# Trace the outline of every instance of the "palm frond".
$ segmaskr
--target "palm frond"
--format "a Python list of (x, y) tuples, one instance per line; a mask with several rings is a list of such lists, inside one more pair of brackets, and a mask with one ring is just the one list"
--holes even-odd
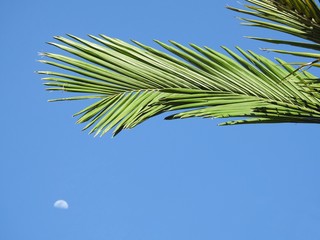
[(244, 25), (253, 26), (274, 30), (292, 35), (312, 42), (291, 41), (266, 38), (248, 37), (253, 39), (279, 44), (283, 44), (316, 50), (320, 50), (320, 9), (314, 0), (245, 0), (251, 5), (245, 5), (247, 10), (231, 7), (227, 7), (230, 9), (242, 13), (256, 17), (257, 19), (242, 18)]
[(61, 43), (49, 43), (67, 52), (74, 57), (67, 57), (59, 54), (43, 53), (49, 60), (40, 61), (72, 73), (44, 71), (38, 73), (48, 75), (45, 79), (48, 90), (62, 91), (80, 93), (80, 95), (56, 100), (71, 100), (96, 99), (96, 102), (74, 115), (79, 116), (78, 123), (87, 123), (84, 129), (92, 128), (89, 132), (102, 135), (114, 128), (114, 135), (127, 128), (131, 128), (154, 116), (166, 112), (180, 110), (166, 119), (196, 117), (223, 118), (240, 117), (245, 119), (230, 121), (223, 124), (290, 122), (320, 123), (320, 107), (319, 90), (316, 77), (307, 72), (295, 72), (290, 78), (289, 82), (282, 79), (293, 71), (292, 67), (279, 59), (281, 66), (251, 51), (247, 51), (237, 48), (240, 55), (223, 46), (223, 48), (229, 56), (218, 52), (208, 47), (200, 47), (191, 43), (190, 48), (172, 41), (170, 45), (159, 41), (155, 42), (171, 53), (168, 54), (137, 42), (130, 44), (120, 40), (101, 35), (100, 37), (90, 36), (95, 42), (69, 35), (71, 38), (55, 37)]

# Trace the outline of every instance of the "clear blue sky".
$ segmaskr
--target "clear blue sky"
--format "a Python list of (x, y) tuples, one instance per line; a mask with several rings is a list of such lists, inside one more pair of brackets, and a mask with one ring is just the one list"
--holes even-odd
[[(81, 130), (71, 115), (84, 106), (85, 102), (48, 103), (47, 100), (57, 95), (45, 91), (40, 78), (34, 71), (49, 69), (37, 62), (39, 51), (57, 51), (44, 43), (52, 40), (52, 36), (68, 33), (83, 37), (87, 34), (104, 34), (125, 40), (134, 39), (153, 46), (152, 39), (173, 40), (186, 44), (190, 42), (218, 49), (221, 44), (232, 48), (238, 44), (245, 49), (256, 50), (269, 45), (244, 39), (242, 35), (277, 36), (272, 32), (240, 26), (235, 14), (225, 9), (226, 4), (239, 6), (236, 0), (200, 0), (196, 1), (168, 0), (157, 1), (137, 0), (104, 1), (100, 0), (83, 1), (73, 0), (35, 1), (2, 0), (0, 4), (1, 82), (1, 92), (0, 211), (0, 239), (7, 240), (186, 240), (285, 240), (320, 240), (320, 188), (319, 125), (294, 124), (217, 127), (219, 120), (206, 120), (198, 119), (163, 121), (161, 116), (148, 121), (132, 130), (125, 131), (114, 139), (109, 136), (94, 138)], [(65, 199), (69, 204), (69, 210), (55, 209), (52, 204), (59, 199)], [(270, 57), (274, 54), (264, 53)]]

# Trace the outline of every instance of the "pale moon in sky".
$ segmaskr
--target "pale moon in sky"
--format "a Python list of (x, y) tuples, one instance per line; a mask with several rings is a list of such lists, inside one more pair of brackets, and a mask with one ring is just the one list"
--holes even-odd
[(60, 209), (68, 209), (69, 207), (68, 203), (64, 200), (58, 200), (54, 203), (54, 207)]

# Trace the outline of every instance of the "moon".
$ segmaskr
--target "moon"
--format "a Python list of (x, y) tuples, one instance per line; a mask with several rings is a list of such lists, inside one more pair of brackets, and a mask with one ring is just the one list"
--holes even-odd
[(55, 202), (53, 206), (56, 208), (61, 209), (68, 209), (69, 207), (68, 203), (64, 200), (59, 200), (55, 201)]

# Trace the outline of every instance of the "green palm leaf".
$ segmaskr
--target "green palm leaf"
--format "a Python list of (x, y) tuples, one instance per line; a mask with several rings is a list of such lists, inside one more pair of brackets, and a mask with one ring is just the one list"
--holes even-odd
[[(228, 57), (209, 48), (201, 48), (195, 45), (191, 45), (193, 50), (174, 42), (170, 45), (157, 41), (161, 46), (185, 61), (179, 59), (138, 43), (139, 47), (128, 44), (122, 41), (104, 36), (100, 38), (91, 37), (103, 44), (97, 44), (72, 36), (73, 40), (61, 37), (55, 38), (65, 44), (51, 44), (81, 58), (66, 57), (58, 54), (44, 53), (47, 57), (56, 61), (41, 60), (42, 62), (80, 74), (76, 76), (53, 72), (40, 72), (51, 76), (44, 78), (49, 90), (57, 90), (81, 93), (87, 93), (88, 95), (63, 99), (58, 100), (73, 100), (97, 97), (98, 101), (75, 115), (80, 116), (78, 123), (88, 122), (84, 129), (92, 127), (90, 133), (103, 134), (115, 127), (114, 134), (126, 128), (131, 128), (151, 117), (164, 112), (176, 110), (187, 110), (169, 117), (166, 119), (192, 117), (253, 117), (258, 122), (320, 122), (320, 112), (318, 111), (319, 99), (312, 95), (305, 93), (309, 86), (303, 81), (305, 74), (297, 73), (292, 81), (281, 81), (290, 71), (252, 52), (246, 52), (238, 48), (244, 57), (224, 48), (232, 57)], [(247, 123), (241, 120), (234, 122), (228, 122), (225, 124)]]
[(320, 50), (320, 10), (314, 0), (245, 0), (252, 5), (244, 5), (249, 10), (245, 10), (232, 7), (228, 7), (229, 9), (265, 20), (242, 18), (244, 25), (260, 27), (278, 31), (292, 35), (312, 42), (312, 43), (297, 41), (291, 41), (275, 39), (265, 38), (249, 37), (249, 38), (277, 44), (283, 44), (316, 50)]

